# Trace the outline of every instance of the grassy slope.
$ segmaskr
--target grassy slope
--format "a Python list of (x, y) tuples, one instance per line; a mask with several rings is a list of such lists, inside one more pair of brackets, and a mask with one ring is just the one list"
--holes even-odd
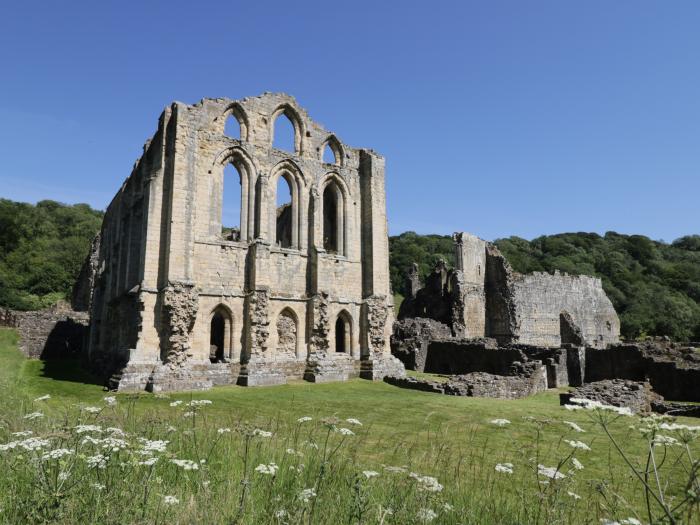
[[(436, 476), (455, 493), (464, 496), (459, 468), (471, 469), (475, 480), (482, 479), (484, 484), (500, 482), (504, 475), (494, 475), (493, 466), (499, 462), (523, 462), (530, 456), (538, 455), (538, 462), (553, 465), (572, 451), (561, 439), (583, 439), (594, 451), (577, 454), (586, 466), (577, 479), (577, 493), (595, 495), (598, 479), (607, 478), (608, 489), (641, 506), (641, 494), (632, 481), (631, 476), (601, 431), (595, 428), (584, 413), (566, 411), (559, 407), (557, 393), (552, 391), (520, 400), (509, 401), (489, 399), (452, 397), (399, 389), (383, 383), (354, 380), (345, 383), (315, 384), (300, 382), (281, 386), (260, 388), (222, 387), (206, 392), (174, 394), (167, 401), (148, 394), (118, 396), (122, 406), (131, 401), (137, 421), (181, 422), (181, 410), (168, 405), (174, 399), (209, 399), (214, 403), (206, 409), (207, 420), (218, 426), (234, 426), (243, 420), (264, 428), (274, 429), (281, 435), (290, 429), (295, 418), (307, 415), (316, 419), (332, 415), (342, 418), (357, 417), (364, 423), (353, 450), (365, 468), (381, 469), (381, 464), (406, 465), (423, 473)], [(29, 399), (46, 394), (53, 396), (47, 406), (59, 411), (79, 403), (98, 404), (105, 394), (99, 385), (83, 383), (88, 377), (78, 371), (75, 364), (68, 363), (49, 372), (59, 380), (43, 375), (45, 363), (25, 360), (16, 349), (14, 332), (0, 329), (0, 383), (13, 383), (14, 394)], [(630, 418), (614, 424), (616, 437), (634, 457), (642, 459), (645, 443), (637, 433), (629, 430)], [(573, 433), (561, 420), (575, 421), (589, 431), (584, 434)], [(500, 428), (488, 422), (495, 418), (506, 418), (513, 422), (508, 427)], [(500, 488), (517, 499), (519, 489), (513, 477), (513, 484)], [(528, 417), (544, 423), (539, 434), (534, 423), (523, 418)], [(581, 516), (582, 523), (591, 517), (586, 510)], [(478, 485), (467, 490), (484, 490)]]

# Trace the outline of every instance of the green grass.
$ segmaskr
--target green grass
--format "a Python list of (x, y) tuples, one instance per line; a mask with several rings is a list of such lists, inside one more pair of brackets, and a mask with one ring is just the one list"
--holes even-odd
[[(44, 474), (0, 451), (0, 467), (11, 474), (0, 480), (0, 520), (9, 523), (50, 521), (70, 524), (88, 519), (94, 523), (150, 523), (160, 520), (171, 523), (306, 523), (326, 523), (420, 523), (419, 510), (428, 507), (439, 515), (432, 523), (598, 523), (601, 518), (645, 517), (643, 492), (604, 432), (591, 421), (589, 412), (570, 412), (559, 407), (557, 391), (513, 401), (445, 396), (402, 389), (358, 379), (344, 383), (316, 384), (301, 382), (267, 388), (219, 387), (207, 392), (173, 394), (165, 398), (144, 394), (117, 395), (117, 407), (105, 407), (95, 416), (81, 410), (86, 405), (104, 407), (102, 387), (74, 363), (51, 364), (25, 360), (17, 351), (14, 331), (0, 330), (0, 388), (7, 401), (0, 406), (0, 444), (13, 440), (9, 433), (32, 428), (36, 435), (51, 435), (64, 446), (83, 447), (70, 429), (80, 422), (120, 427), (129, 433), (132, 445), (138, 436), (169, 440), (167, 455), (147, 475), (131, 456), (121, 461), (133, 467), (110, 466), (102, 472), (75, 461), (70, 477), (81, 479), (71, 490), (55, 487)], [(563, 439), (585, 441), (593, 451), (575, 453), (586, 468), (548, 485), (538, 483), (536, 464), (556, 466), (574, 451)], [(648, 442), (636, 429), (640, 418), (622, 418), (611, 424), (612, 434), (638, 466), (645, 462)], [(668, 495), (678, 497), (686, 475), (682, 447), (670, 447), (663, 473), (669, 484)], [(439, 493), (421, 492), (406, 474), (389, 474), (383, 466), (402, 466), (411, 471), (436, 477), (445, 489)], [(208, 458), (206, 466), (187, 473), (166, 461), (172, 457), (189, 459)], [(347, 438), (329, 430), (319, 420), (333, 416), (357, 434)], [(275, 479), (252, 471), (255, 465), (274, 461), (281, 467)], [(304, 488), (320, 486), (316, 507), (299, 500), (298, 493)], [(212, 400), (191, 418), (184, 417), (189, 400)], [(496, 463), (514, 463), (514, 475), (495, 473)], [(252, 427), (274, 432), (270, 440), (249, 436)], [(179, 505), (163, 507), (163, 495), (177, 495)], [(334, 455), (324, 462), (322, 451), (327, 436)], [(88, 485), (99, 481), (108, 487), (97, 497)], [(39, 410), (47, 416), (31, 422), (21, 416)], [(573, 421), (588, 432), (575, 433), (564, 421)], [(378, 471), (381, 476), (368, 480), (360, 473), (364, 470)], [(499, 417), (512, 422), (503, 428), (489, 422)], [(289, 512), (287, 519), (273, 516), (280, 507)], [(297, 417), (312, 416), (313, 422), (298, 424)], [(286, 455), (287, 448), (303, 452), (301, 457)], [(215, 431), (223, 426), (234, 430), (222, 436)], [(358, 418), (364, 425), (352, 426), (346, 418)], [(697, 440), (687, 451), (698, 456)], [(562, 472), (571, 470), (570, 459), (562, 465)], [(575, 501), (567, 491), (578, 493), (583, 498)], [(32, 401), (48, 393), (49, 401)], [(303, 473), (290, 469), (304, 463)], [(307, 448), (313, 441), (321, 450)], [(245, 507), (239, 516), (241, 498)]]

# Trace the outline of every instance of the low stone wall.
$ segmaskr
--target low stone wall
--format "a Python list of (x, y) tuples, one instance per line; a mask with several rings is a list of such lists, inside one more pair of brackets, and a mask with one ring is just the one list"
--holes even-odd
[(499, 348), (488, 345), (483, 342), (457, 341), (446, 341), (434, 340), (429, 343), (425, 362), (424, 371), (430, 373), (449, 374), (453, 375), (477, 372), (484, 372), (499, 375), (507, 375), (513, 362), (523, 362), (528, 359), (520, 349), (508, 347)]
[(651, 413), (654, 403), (662, 402), (663, 398), (653, 391), (650, 383), (618, 379), (595, 382), (576, 388), (571, 393), (560, 394), (560, 401), (561, 405), (572, 404), (572, 399), (580, 398), (600, 402), (606, 405), (629, 408), (635, 413), (642, 414)]
[(668, 399), (678, 401), (700, 401), (700, 357), (695, 350), (679, 345), (663, 345), (656, 343), (614, 345), (605, 350), (586, 348), (585, 383), (617, 378), (635, 381), (648, 381), (656, 392)]
[(38, 311), (28, 311), (0, 310), (0, 325), (15, 328), (19, 335), (19, 348), (27, 357), (44, 359), (71, 358), (80, 357), (84, 338), (87, 332), (89, 317), (87, 313), (74, 311), (62, 305)]

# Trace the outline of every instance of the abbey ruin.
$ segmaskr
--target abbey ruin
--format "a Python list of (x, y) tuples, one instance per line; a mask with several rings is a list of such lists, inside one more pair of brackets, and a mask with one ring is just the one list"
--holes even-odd
[[(205, 99), (193, 106), (175, 102), (162, 113), (156, 134), (145, 144), (144, 153), (108, 207), (92, 262), (88, 359), (96, 368), (113, 373), (110, 385), (120, 390), (174, 390), (207, 388), (215, 384), (267, 385), (285, 383), (289, 377), (318, 382), (361, 376), (372, 380), (404, 373), (402, 364), (390, 354), (389, 339), (394, 316), (388, 269), (388, 239), (384, 183), (384, 158), (370, 150), (351, 148), (311, 119), (290, 95), (267, 93), (243, 100)], [(240, 228), (225, 231), (222, 222), (224, 186), (240, 183)], [(274, 148), (275, 125), (283, 115), (294, 127), (294, 152)], [(288, 184), (292, 203), (278, 208), (276, 192), (281, 178)], [(225, 135), (225, 123), (233, 118), (240, 133), (236, 138)], [(224, 179), (227, 165), (234, 165), (239, 177)], [(327, 163), (322, 157), (327, 145), (335, 158)]]

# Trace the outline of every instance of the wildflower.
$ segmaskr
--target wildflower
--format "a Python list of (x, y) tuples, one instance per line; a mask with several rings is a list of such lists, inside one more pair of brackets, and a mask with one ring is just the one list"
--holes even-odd
[(176, 407), (182, 404), (184, 402), (181, 400), (177, 400), (170, 403), (169, 402), (169, 406), (174, 407)]
[(18, 437), (27, 437), (32, 435), (34, 433), (30, 430), (27, 430), (23, 431), (13, 432), (12, 435)]
[(107, 465), (108, 457), (101, 454), (95, 454), (97, 455), (87, 457), (86, 462), (89, 468), (93, 468), (104, 469)]
[(298, 497), (301, 500), (305, 503), (308, 503), (312, 498), (316, 497), (316, 493), (314, 489), (312, 488), (304, 488), (306, 489), (302, 490)]
[(339, 428), (338, 431), (341, 434), (345, 436), (352, 436), (356, 434), (351, 430), (343, 427), (344, 428)]
[(495, 466), (495, 470), (500, 473), (513, 474), (513, 464), (511, 463), (500, 463)]
[(106, 489), (106, 485), (99, 483), (94, 482), (89, 485), (96, 490), (100, 490), (99, 491)]
[(171, 425), (166, 428), (166, 431), (170, 433), (178, 431), (177, 430), (177, 428)]
[(616, 413), (619, 415), (632, 416), (633, 414), (629, 407), (620, 407), (609, 405), (604, 404), (598, 401), (590, 400), (582, 398), (571, 398), (570, 402), (576, 405), (580, 405), (587, 410), (594, 410), (611, 411)]
[(130, 444), (124, 440), (118, 438), (108, 437), (101, 440), (102, 448), (105, 449), (109, 449), (114, 452), (118, 452), (118, 451), (126, 449)]
[(572, 456), (571, 461), (572, 463), (574, 468), (577, 470), (583, 470), (584, 468), (583, 464), (576, 458)]
[(187, 418), (189, 417), (193, 417), (195, 414), (196, 413), (192, 411), (188, 411), (188, 412), (183, 413), (183, 417)]
[(379, 473), (375, 471), (370, 470), (366, 470), (362, 472), (364, 476), (368, 479), (379, 476)]
[(297, 419), (298, 424), (299, 423), (302, 423), (312, 421), (313, 418), (308, 416), (304, 416)]
[(287, 454), (296, 456), (303, 457), (303, 453), (301, 452), (291, 448), (287, 448), (286, 451)]
[(71, 450), (63, 448), (58, 448), (60, 449), (55, 449), (47, 452), (43, 454), (42, 459), (45, 461), (53, 459), (59, 459), (67, 455), (73, 454)]
[(312, 448), (316, 450), (319, 450), (319, 445), (313, 442), (305, 442), (309, 448)]
[(267, 475), (272, 475), (272, 476), (276, 475), (278, 469), (278, 465), (274, 463), (268, 464), (259, 464), (254, 470), (259, 473)]
[(434, 520), (438, 515), (431, 509), (425, 508), (421, 508), (416, 515), (418, 519), (424, 522), (430, 522)]
[(417, 481), (418, 485), (418, 490), (422, 491), (433, 492), (440, 492), (443, 490), (443, 486), (440, 484), (436, 478), (429, 476), (424, 476), (411, 472), (409, 475), (409, 477)]
[(454, 506), (447, 502), (444, 502), (443, 505), (443, 510), (448, 511), (448, 512), (454, 510)]
[(252, 434), (253, 436), (257, 436), (265, 438), (268, 438), (272, 436), (272, 432), (266, 431), (259, 429), (255, 429)]
[(170, 462), (186, 470), (199, 470), (199, 464), (190, 460), (172, 459), (171, 458)]
[(58, 480), (61, 481), (66, 481), (70, 476), (70, 472), (62, 471), (60, 473), (59, 471)]
[(172, 505), (179, 504), (180, 500), (176, 497), (171, 495), (166, 495), (164, 496), (163, 497), (163, 502), (167, 505)]
[(591, 450), (589, 446), (586, 444), (580, 441), (570, 440), (563, 440), (572, 447), (578, 449), (589, 451)]
[(198, 407), (212, 404), (211, 400), (204, 399), (202, 400), (193, 400), (188, 403), (187, 402), (187, 406), (194, 407)]
[(663, 435), (658, 433), (654, 438), (652, 442), (656, 447), (661, 445), (666, 446), (671, 446), (679, 444), (678, 440), (670, 436)]
[(92, 406), (88, 406), (83, 408), (83, 410), (89, 413), (99, 413), (102, 409), (98, 407)]
[(276, 518), (281, 519), (287, 516), (287, 513), (285, 509), (279, 509), (274, 514)]
[(143, 450), (149, 452), (165, 452), (167, 444), (169, 443), (169, 441), (161, 440), (153, 440), (153, 441), (142, 438), (143, 446)]
[(113, 435), (113, 436), (124, 437), (127, 435), (124, 431), (118, 428), (114, 427), (109, 427), (105, 429), (105, 433), (106, 432)]
[(573, 492), (569, 491), (567, 491), (567, 494), (575, 500), (577, 500), (581, 499), (581, 496)]
[(117, 402), (116, 397), (112, 396), (107, 396), (103, 398), (104, 402), (109, 406), (112, 406), (116, 404)]
[(217, 431), (218, 434), (222, 435), (225, 433), (230, 433), (231, 431), (231, 429), (229, 428), (219, 428)]
[(358, 426), (362, 426), (362, 423), (357, 419), (353, 418), (349, 418), (345, 420), (347, 423)]
[(620, 525), (642, 525), (641, 521), (633, 517), (629, 517), (620, 521)]
[(44, 416), (43, 413), (39, 412), (34, 412), (24, 416), (24, 419), (29, 420), (33, 420), (41, 418)]
[(158, 457), (152, 457), (138, 463), (140, 465), (147, 466), (151, 466), (155, 464), (158, 460)]
[(79, 434), (87, 432), (102, 432), (102, 430), (101, 426), (95, 425), (91, 425), (87, 424), (89, 425), (78, 425), (74, 428), (75, 432)]
[(4, 444), (0, 444), (0, 451), (5, 451), (10, 450), (16, 448), (19, 444), (19, 442), (15, 441), (14, 441)]
[(49, 446), (50, 443), (49, 440), (39, 438), (31, 437), (17, 443), (17, 445), (28, 451), (40, 450), (39, 449)]
[(538, 474), (553, 479), (562, 479), (566, 477), (563, 473), (559, 472), (558, 468), (550, 467), (545, 466), (540, 464), (538, 467)]
[(44, 401), (49, 399), (52, 397), (48, 394), (44, 395), (33, 400), (36, 402)]
[[(574, 431), (582, 433), (587, 432), (579, 426), (579, 425), (574, 422), (568, 421), (564, 421), (564, 423), (570, 426)], [(576, 406), (574, 405), (566, 405), (569, 406)]]
[(497, 418), (490, 421), (491, 424), (501, 427), (505, 426), (511, 423), (508, 419)]
[(103, 441), (99, 438), (95, 438), (91, 436), (87, 435), (89, 436), (85, 436), (81, 442), (82, 445), (89, 444), (98, 445)]

